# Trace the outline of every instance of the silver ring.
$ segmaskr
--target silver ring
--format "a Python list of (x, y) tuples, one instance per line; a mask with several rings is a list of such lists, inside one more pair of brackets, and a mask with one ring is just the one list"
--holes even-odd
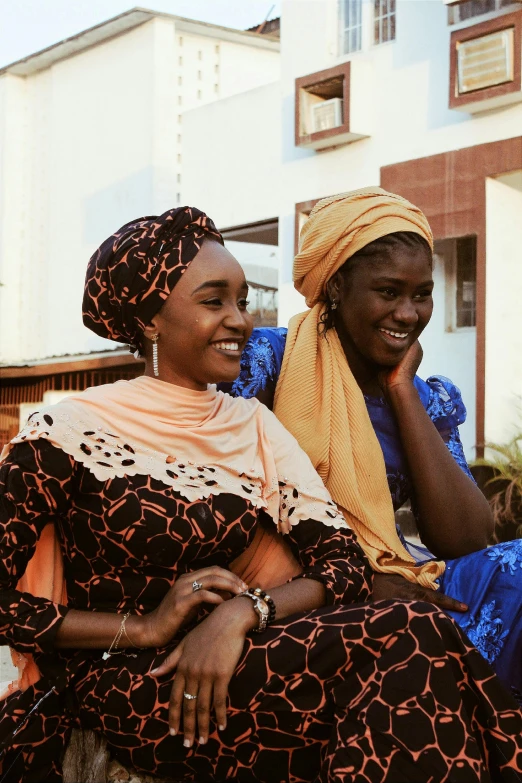
[(203, 587), (202, 583), (197, 581), (194, 581), (192, 585), (192, 591), (195, 592), (196, 592), (202, 589)]
[(197, 697), (197, 695), (192, 695), (186, 692), (184, 692), (184, 698), (188, 700), (195, 700)]

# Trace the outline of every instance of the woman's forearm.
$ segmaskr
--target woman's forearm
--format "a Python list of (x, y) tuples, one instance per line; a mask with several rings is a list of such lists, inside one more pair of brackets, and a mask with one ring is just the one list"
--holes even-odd
[[(99, 649), (108, 650), (110, 646), (120, 631), (124, 614), (84, 611), (70, 609), (61, 624), (55, 638), (55, 647), (70, 649)], [(129, 647), (143, 647), (150, 646), (147, 642), (144, 632), (143, 618), (131, 614), (125, 622), (125, 630), (118, 642), (118, 649), (123, 649)]]
[[(55, 638), (55, 648), (78, 649), (97, 649), (108, 650), (110, 646), (120, 631), (124, 614), (83, 611), (71, 609), (63, 620)], [(276, 605), (276, 620), (282, 619), (288, 615), (311, 610), (324, 605), (326, 592), (324, 586), (317, 580), (302, 578), (269, 591)], [(132, 615), (126, 620), (125, 629), (118, 642), (118, 649), (133, 647), (141, 648), (150, 647), (150, 637), (146, 624), (146, 616), (142, 617)], [(220, 606), (225, 609), (225, 616), (235, 616), (245, 627), (246, 632), (257, 624), (257, 616), (249, 599), (234, 601), (230, 599)]]
[[(281, 620), (293, 614), (310, 611), (325, 605), (326, 591), (322, 583), (313, 579), (299, 578), (268, 591), (275, 604), (276, 610), (275, 621)], [(224, 623), (229, 624), (231, 628), (239, 627), (245, 634), (257, 627), (258, 619), (251, 600), (247, 598), (237, 597), (225, 602), (215, 609), (213, 613), (221, 616)]]
[(423, 541), (436, 556), (446, 558), (458, 557), (486, 547), (493, 529), (492, 515), (487, 501), (478, 488), (462, 471), (453, 458), (422, 404), (413, 384), (402, 384), (389, 389), (388, 394), (398, 424), (402, 443), (408, 463), (419, 515), (419, 532)]

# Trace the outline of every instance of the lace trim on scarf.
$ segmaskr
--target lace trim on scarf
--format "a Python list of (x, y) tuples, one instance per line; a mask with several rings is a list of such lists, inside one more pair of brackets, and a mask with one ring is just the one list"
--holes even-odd
[[(241, 473), (228, 465), (196, 463), (181, 456), (170, 456), (144, 447), (136, 448), (119, 434), (107, 431), (100, 427), (94, 428), (86, 422), (75, 420), (67, 413), (52, 414), (35, 412), (30, 416), (26, 425), (10, 443), (14, 444), (44, 438), (54, 443), (86, 468), (100, 481), (107, 481), (116, 477), (148, 475), (172, 488), (190, 502), (207, 499), (212, 495), (230, 493), (249, 501), (255, 508), (269, 509), (275, 492), (279, 495), (279, 520), (274, 519), (280, 532), (285, 532), (300, 521), (310, 519), (337, 528), (349, 526), (323, 486), (314, 486), (315, 496), (311, 496), (305, 489), (292, 483), (285, 477), (276, 477), (268, 484), (255, 465)], [(60, 431), (59, 441), (53, 435), (54, 427)]]

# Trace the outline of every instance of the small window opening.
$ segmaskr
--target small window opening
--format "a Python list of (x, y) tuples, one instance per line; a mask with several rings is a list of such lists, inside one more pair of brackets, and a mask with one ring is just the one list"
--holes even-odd
[(475, 327), (477, 303), (476, 292), (477, 277), (476, 260), (476, 236), (469, 236), (456, 239), (449, 243), (445, 243), (448, 248), (444, 255), (446, 290), (446, 330), (451, 332), (463, 328)]
[(344, 104), (343, 100), (344, 76), (336, 76), (319, 83), (301, 88), (299, 97), (300, 103), (300, 123), (299, 136), (304, 136), (341, 126), (344, 122)]

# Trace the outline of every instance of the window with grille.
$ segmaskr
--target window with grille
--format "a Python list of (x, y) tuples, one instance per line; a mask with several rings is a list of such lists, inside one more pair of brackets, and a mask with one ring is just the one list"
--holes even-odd
[(507, 7), (516, 7), (517, 3), (512, 0), (465, 0), (465, 1), (448, 7), (448, 24), (454, 24), (479, 16), (497, 11)]
[(396, 0), (374, 0), (374, 43), (379, 44), (389, 42), (395, 40), (396, 34)]
[(360, 51), (362, 47), (362, 0), (340, 0), (339, 5), (340, 45), (340, 53), (345, 54)]

